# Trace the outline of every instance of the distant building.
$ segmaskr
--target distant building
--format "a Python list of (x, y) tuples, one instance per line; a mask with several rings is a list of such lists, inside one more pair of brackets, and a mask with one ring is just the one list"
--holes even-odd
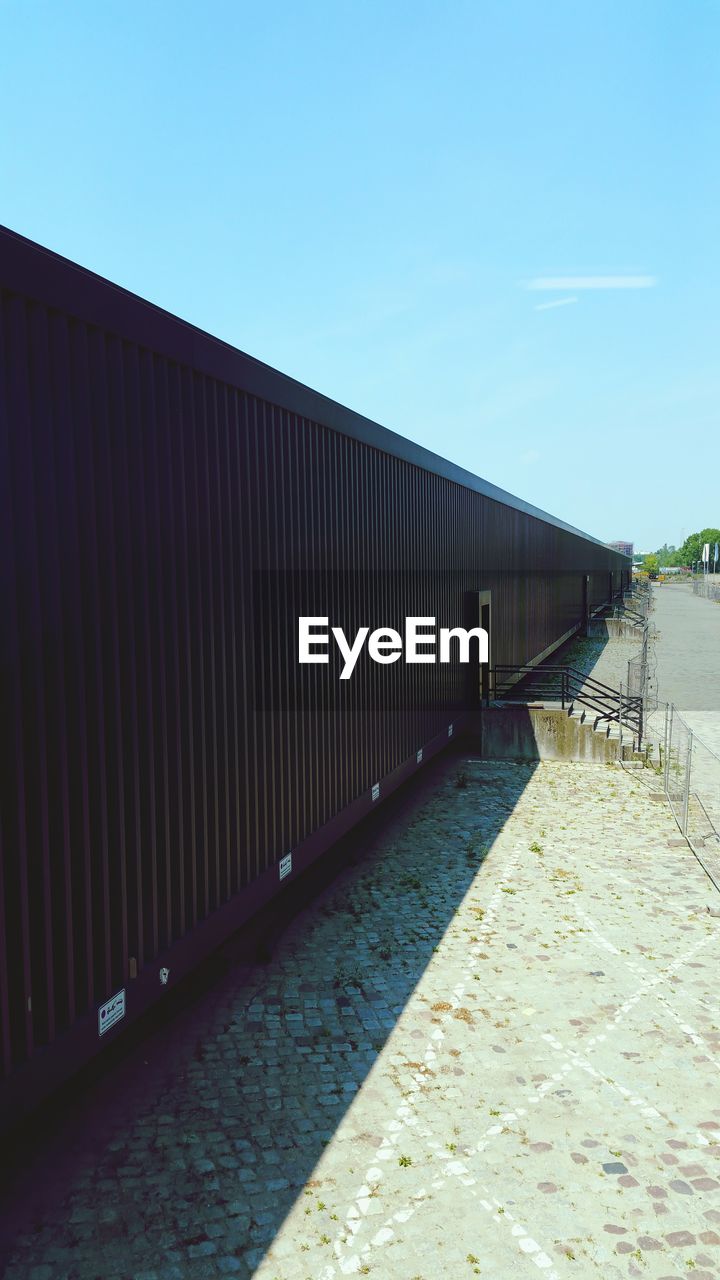
[(606, 544), (611, 548), (627, 556), (632, 557), (634, 550), (634, 543), (625, 541), (613, 541)]

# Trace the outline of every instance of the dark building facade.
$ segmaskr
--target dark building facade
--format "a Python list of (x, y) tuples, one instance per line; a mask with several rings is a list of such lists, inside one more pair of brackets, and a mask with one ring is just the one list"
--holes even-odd
[(529, 663), (552, 649), (627, 580), (627, 562), (608, 547), (11, 231), (0, 231), (0, 509), (2, 536), (0, 855), (0, 1121), (7, 1123), (110, 1041), (213, 947), (457, 733), (477, 707), (467, 668), (455, 663), (381, 666), (363, 657), (349, 681), (339, 681), (337, 665), (298, 667), (296, 617), (324, 616), (353, 633), (360, 625), (401, 627), (407, 615), (434, 617), (438, 627), (462, 625), (478, 601), (490, 601), (492, 661)]

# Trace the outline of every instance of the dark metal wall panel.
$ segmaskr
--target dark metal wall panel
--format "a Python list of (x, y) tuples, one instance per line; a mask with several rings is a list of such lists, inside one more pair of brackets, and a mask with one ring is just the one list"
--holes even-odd
[(491, 590), (493, 661), (530, 662), (582, 621), (585, 574), (593, 609), (619, 586), (629, 562), (603, 545), (406, 442), (37, 247), (0, 232), (0, 498), (1, 542), (0, 1013), (0, 1110), (38, 1093), (97, 1048), (97, 1007), (125, 987), (130, 1015), (159, 997), (158, 964), (186, 965), (278, 888), (277, 861), (294, 849), (300, 866), (370, 807), (373, 784), (392, 785), (414, 767), (417, 749), (437, 750), (468, 708), (465, 668), (360, 663), (352, 682), (332, 684), (325, 673), (296, 667), (294, 623), (311, 597), (333, 619), (399, 627), (407, 614), (436, 616), (438, 627), (460, 625), (465, 593)]

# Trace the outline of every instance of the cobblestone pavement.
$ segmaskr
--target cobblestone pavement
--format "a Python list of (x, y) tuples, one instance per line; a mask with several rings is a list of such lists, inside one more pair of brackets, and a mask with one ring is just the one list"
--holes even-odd
[(473, 1277), (711, 1278), (720, 1276), (720, 1006), (714, 989), (718, 963), (717, 895), (678, 833), (666, 807), (619, 767), (548, 762), (537, 766), (455, 759), (439, 768), (422, 796), (409, 802), (372, 846), (288, 931), (267, 968), (237, 969), (67, 1115), (66, 1129), (21, 1172), (3, 1224), (12, 1241), (6, 1280), (194, 1280), (233, 1274), (265, 1280), (330, 1280), (348, 1273), (403, 1280)]
[(621, 681), (626, 690), (628, 678), (628, 661), (640, 651), (642, 639), (639, 635), (637, 641), (625, 639), (611, 638), (580, 637), (572, 640), (547, 661), (551, 663), (555, 662), (559, 665), (568, 664), (614, 689), (619, 689)]

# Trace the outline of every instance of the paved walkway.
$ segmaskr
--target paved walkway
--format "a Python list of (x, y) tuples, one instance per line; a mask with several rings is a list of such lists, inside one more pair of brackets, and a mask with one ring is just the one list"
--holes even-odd
[(652, 616), (659, 633), (656, 643), (657, 679), (659, 696), (662, 701), (674, 703), (688, 724), (716, 754), (720, 755), (720, 604), (693, 594), (690, 584), (657, 585), (654, 589), (655, 610)]
[(655, 586), (653, 592), (655, 609), (652, 616), (660, 634), (657, 643), (657, 673), (660, 698), (675, 704), (685, 714), (715, 712), (720, 719), (720, 604), (692, 594), (690, 584), (679, 584)]
[(4, 1221), (11, 1248), (6, 1280), (202, 1280), (232, 1274), (262, 1280), (330, 1280), (348, 1273), (400, 1280), (621, 1277), (714, 1279), (720, 1275), (720, 1011), (716, 979), (720, 957), (715, 892), (682, 840), (667, 810), (633, 775), (613, 766), (549, 763), (537, 766), (457, 760), (439, 768), (423, 797), (408, 803), (370, 849), (290, 930), (267, 968), (235, 971), (161, 1037), (148, 1044), (67, 1117), (64, 1132), (21, 1173)]
[[(655, 680), (661, 702), (675, 704), (691, 728), (703, 737), (709, 747), (720, 754), (720, 604), (694, 595), (690, 584), (675, 582), (667, 584), (656, 584), (653, 589), (654, 610), (650, 617), (658, 632), (653, 654), (656, 666)], [(640, 649), (640, 632), (636, 644), (631, 640), (576, 639), (570, 642), (556, 660), (569, 662), (614, 688), (618, 688), (621, 680), (627, 688), (627, 663)]]

